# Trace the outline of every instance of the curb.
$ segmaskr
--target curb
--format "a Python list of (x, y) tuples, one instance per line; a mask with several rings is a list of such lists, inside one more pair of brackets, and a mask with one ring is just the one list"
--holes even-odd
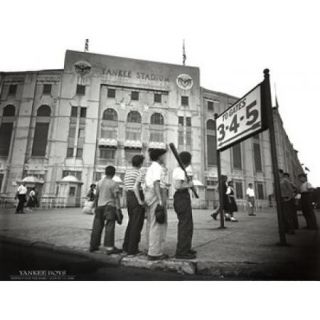
[(258, 275), (271, 278), (273, 272), (269, 272), (271, 266), (272, 270), (275, 266), (267, 263), (254, 263), (247, 261), (232, 262), (205, 260), (177, 260), (173, 258), (167, 260), (155, 261), (149, 261), (146, 256), (131, 257), (129, 258), (123, 255), (108, 255), (102, 250), (92, 253), (88, 251), (64, 246), (58, 246), (42, 241), (31, 241), (0, 235), (0, 243), (7, 243), (27, 247), (35, 247), (39, 249), (47, 250), (63, 254), (72, 255), (85, 258), (99, 262), (105, 265), (123, 267), (128, 267), (153, 270), (168, 272), (174, 272), (186, 275), (204, 275), (222, 279), (226, 277), (254, 277)]
[(35, 247), (41, 249), (69, 255), (73, 255), (82, 257), (102, 263), (107, 265), (140, 268), (154, 270), (171, 271), (183, 274), (195, 275), (196, 271), (196, 266), (195, 262), (183, 261), (178, 261), (174, 259), (158, 261), (149, 261), (146, 256), (136, 257), (129, 258), (123, 255), (108, 255), (102, 250), (92, 253), (88, 251), (64, 246), (56, 246), (56, 245), (41, 241), (33, 241), (21, 239), (0, 235), (0, 242), (5, 243), (13, 244), (26, 247)]
[(96, 260), (94, 261), (102, 262), (109, 265), (119, 265), (120, 263), (121, 257), (117, 256), (109, 256), (103, 253), (104, 252), (91, 253), (88, 251), (75, 248), (72, 248), (64, 246), (57, 246), (46, 242), (40, 241), (34, 241), (19, 239), (11, 237), (0, 235), (0, 243), (7, 243), (21, 246), (30, 247), (35, 247), (39, 249), (47, 250), (63, 254), (70, 255), (87, 258), (91, 260)]

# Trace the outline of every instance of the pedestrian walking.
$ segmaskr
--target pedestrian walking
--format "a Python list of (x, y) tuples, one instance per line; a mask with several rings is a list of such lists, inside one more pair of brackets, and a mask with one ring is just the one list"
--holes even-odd
[(87, 194), (87, 200), (93, 202), (95, 201), (96, 193), (96, 184), (92, 184), (91, 183), (90, 188)]
[[(174, 169), (172, 174), (173, 182), (175, 190), (174, 199), (174, 209), (177, 215), (178, 221), (177, 232), (177, 236), (176, 259), (196, 259), (196, 251), (192, 249), (193, 226), (192, 207), (190, 193), (189, 188), (193, 188), (192, 175), (186, 176), (180, 166)], [(191, 165), (192, 155), (188, 152), (184, 151), (179, 154), (179, 156), (188, 174), (192, 172)]]
[(317, 221), (314, 210), (313, 203), (313, 193), (314, 189), (310, 182), (308, 182), (307, 175), (303, 173), (301, 173), (298, 177), (301, 184), (299, 189), (301, 194), (301, 208), (307, 224), (306, 229), (313, 230), (317, 230), (318, 228)]
[(23, 215), (24, 211), (24, 206), (26, 201), (27, 189), (24, 182), (22, 182), (17, 189), (16, 196), (15, 198), (19, 201), (18, 202), (16, 209), (16, 214), (22, 213)]
[(293, 213), (294, 199), (295, 195), (293, 187), (291, 183), (288, 179), (284, 174), (283, 170), (279, 169), (280, 181), (281, 203), (281, 204), (284, 220), (285, 229), (286, 233), (290, 234), (294, 234), (295, 225), (294, 222)]
[(255, 211), (255, 194), (254, 190), (253, 185), (252, 183), (249, 183), (246, 192), (248, 207), (248, 212), (249, 216), (256, 216)]
[(96, 195), (96, 184), (91, 184), (88, 192), (86, 198), (86, 202), (85, 200), (84, 206), (82, 210), (83, 213), (90, 214), (94, 214), (94, 210), (95, 210), (94, 206)]
[[(226, 175), (221, 175), (221, 179), (219, 184), (219, 188), (223, 189), (222, 190), (223, 198), (223, 208), (222, 208), (224, 212), (225, 213), (227, 209), (227, 205), (228, 199), (227, 194), (226, 194), (228, 186), (227, 182), (228, 178)], [(219, 206), (211, 215), (211, 217), (215, 220), (217, 220), (217, 217), (220, 211), (221, 205), (221, 201), (219, 205)]]
[(113, 180), (116, 171), (114, 166), (107, 166), (105, 170), (105, 176), (98, 182), (97, 187), (95, 201), (95, 213), (90, 243), (90, 252), (98, 250), (101, 242), (101, 235), (104, 228), (105, 228), (104, 246), (105, 246), (108, 254), (122, 253), (122, 251), (114, 246), (115, 238), (115, 226), (116, 220), (120, 225), (122, 221), (122, 215), (120, 207), (120, 199), (118, 183)]
[(37, 204), (36, 188), (34, 186), (30, 191), (28, 197), (27, 203), (26, 205), (27, 209), (31, 212), (33, 211), (33, 208), (35, 208)]
[(298, 189), (297, 187), (290, 178), (290, 174), (288, 173), (284, 173), (284, 177), (290, 182), (293, 189), (294, 195), (294, 197), (292, 201), (291, 199), (292, 207), (292, 220), (294, 227), (294, 229), (299, 229), (299, 225), (298, 218), (297, 210), (298, 210), (296, 202), (296, 197), (298, 193)]
[(125, 234), (123, 245), (123, 251), (130, 255), (135, 255), (139, 253), (139, 243), (141, 239), (141, 232), (143, 227), (145, 216), (144, 199), (144, 195), (141, 186), (142, 176), (142, 172), (141, 168), (143, 164), (144, 160), (144, 155), (134, 155), (131, 161), (132, 167), (127, 169), (125, 174), (124, 181), (124, 187), (126, 191), (127, 202), (128, 220), (128, 224), (126, 229)]
[(152, 162), (146, 173), (145, 180), (145, 197), (147, 220), (147, 228), (148, 256), (148, 260), (161, 260), (167, 258), (168, 256), (164, 254), (164, 246), (167, 229), (167, 217), (165, 217), (164, 223), (158, 223), (156, 216), (156, 209), (165, 211), (164, 204), (164, 200), (161, 194), (160, 182), (163, 175), (163, 167), (165, 164), (166, 150), (162, 149), (152, 149), (149, 154)]
[(238, 212), (238, 208), (235, 199), (235, 195), (232, 181), (229, 181), (226, 193), (227, 197), (226, 198), (226, 207), (225, 205), (226, 212), (225, 217), (226, 215), (226, 221), (237, 222), (239, 221), (234, 217), (234, 212)]

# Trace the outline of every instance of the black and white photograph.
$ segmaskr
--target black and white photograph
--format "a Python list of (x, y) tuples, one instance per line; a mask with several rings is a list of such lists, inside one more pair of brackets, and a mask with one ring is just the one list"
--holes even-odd
[[(5, 1), (1, 0), (0, 39), (0, 280), (4, 282), (155, 281), (219, 282), (276, 281), (320, 281), (320, 237), (319, 92), (320, 64), (319, 32), (320, 28), (319, 12), (315, 1), (142, 1)], [(228, 299), (233, 300), (231, 291)]]

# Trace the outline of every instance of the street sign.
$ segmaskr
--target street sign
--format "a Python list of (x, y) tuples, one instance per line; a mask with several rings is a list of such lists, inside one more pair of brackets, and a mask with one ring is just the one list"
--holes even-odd
[(270, 146), (275, 193), (280, 240), (279, 244), (283, 246), (287, 245), (285, 230), (285, 218), (281, 203), (281, 195), (279, 173), (274, 125), (273, 120), (273, 111), (272, 106), (269, 73), (269, 69), (264, 69), (264, 80), (229, 108), (220, 115), (215, 114), (217, 143), (217, 169), (219, 185), (219, 192), (220, 204), (219, 208), (220, 216), (220, 229), (224, 229), (224, 198), (223, 189), (221, 186), (223, 182), (221, 170), (221, 151), (222, 151), (258, 133), (268, 129), (269, 133)]
[(261, 84), (259, 84), (242, 98), (239, 100), (216, 118), (216, 126), (217, 150), (221, 151), (247, 138), (264, 130), (265, 128), (265, 121), (261, 106)]

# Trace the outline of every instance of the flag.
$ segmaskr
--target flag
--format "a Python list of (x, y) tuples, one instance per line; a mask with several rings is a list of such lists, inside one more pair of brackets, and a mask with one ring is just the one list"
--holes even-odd
[(278, 98), (277, 100), (277, 95), (275, 95), (275, 105), (276, 109), (279, 109)]
[(86, 39), (85, 42), (85, 50), (83, 51), (88, 52), (89, 50), (89, 39)]
[(277, 95), (276, 84), (274, 83), (275, 98), (275, 108), (278, 109), (279, 109), (279, 107)]
[(183, 40), (183, 56), (182, 54), (183, 60), (183, 65), (185, 65), (186, 60), (187, 56), (186, 58), (185, 44), (185, 40)]

